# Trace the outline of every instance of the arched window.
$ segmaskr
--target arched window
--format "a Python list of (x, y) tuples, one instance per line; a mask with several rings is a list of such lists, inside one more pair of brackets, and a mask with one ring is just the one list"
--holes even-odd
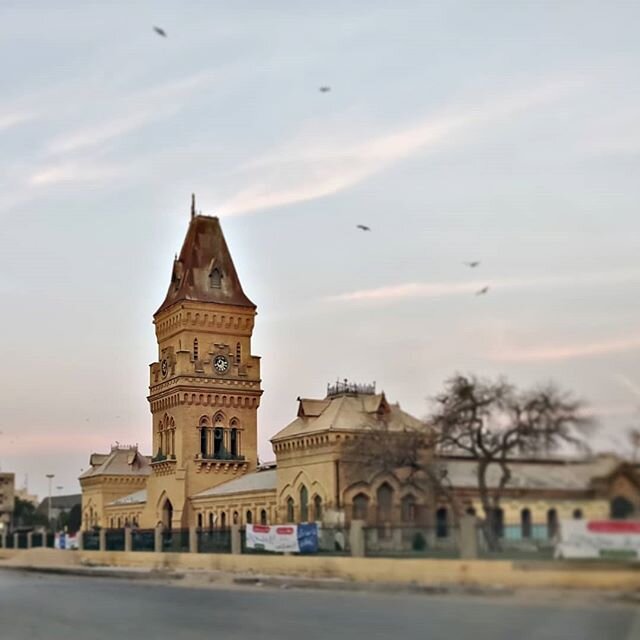
[(447, 538), (449, 533), (448, 528), (448, 511), (446, 507), (441, 507), (436, 510), (436, 537), (441, 538)]
[(286, 502), (286, 506), (287, 512), (286, 514), (287, 518), (287, 522), (291, 523), (295, 521), (295, 516), (294, 501), (292, 497), (289, 497)]
[(214, 268), (211, 272), (209, 277), (210, 281), (210, 286), (213, 288), (221, 288), (222, 275), (218, 268)]
[(112, 528), (114, 527), (114, 519), (115, 518), (111, 517), (109, 522), (111, 523), (109, 525), (111, 529)]
[(363, 493), (359, 493), (353, 498), (352, 511), (352, 515), (353, 519), (360, 520), (368, 520), (368, 515), (369, 497)]
[(494, 509), (492, 513), (493, 525), (493, 530), (496, 537), (500, 538), (504, 537), (504, 510), (499, 507)]
[(547, 511), (547, 534), (549, 539), (554, 538), (557, 533), (558, 527), (558, 518), (556, 509), (552, 508)]
[(236, 457), (238, 456), (238, 431), (235, 427), (230, 430), (230, 450), (231, 456)]
[(222, 528), (226, 528), (226, 513), (223, 511), (220, 516), (220, 527)]
[(241, 346), (240, 342), (237, 342), (236, 347), (236, 355), (235, 359), (236, 361), (236, 365), (239, 365), (241, 361)]
[(198, 360), (199, 358), (199, 350), (198, 339), (194, 337), (193, 346), (193, 356), (194, 360)]
[(197, 526), (200, 530), (203, 526), (203, 515), (202, 513), (198, 513), (197, 518)]
[(129, 520), (127, 516), (124, 520), (124, 526), (125, 528), (129, 527)]
[(234, 511), (233, 514), (233, 524), (239, 524), (239, 513), (236, 511)]
[(200, 426), (200, 452), (202, 457), (206, 457), (208, 452), (208, 428), (205, 426)]
[(300, 522), (307, 522), (309, 518), (308, 515), (308, 492), (306, 486), (302, 485), (300, 489)]
[(163, 438), (163, 425), (162, 421), (160, 421), (158, 427), (158, 452), (157, 452), (159, 455), (164, 453), (164, 449), (163, 446), (164, 445)]
[(211, 511), (209, 514), (209, 528), (211, 531), (214, 527), (214, 515)]
[(410, 494), (403, 497), (401, 505), (401, 511), (402, 521), (407, 522), (414, 522), (416, 518), (416, 501), (413, 495)]
[(321, 521), (323, 512), (322, 498), (318, 495), (316, 495), (313, 500), (314, 510), (314, 521)]
[(121, 519), (119, 516), (117, 519), (117, 527), (118, 529), (121, 528)]
[(393, 489), (389, 484), (385, 482), (377, 489), (377, 497), (378, 519), (382, 521), (387, 521), (392, 519)]
[(532, 531), (531, 512), (529, 508), (525, 508), (521, 510), (521, 537), (527, 539), (531, 537)]
[(252, 510), (247, 510), (246, 513), (246, 523), (248, 524), (252, 524), (253, 520)]
[(224, 430), (220, 427), (216, 427), (214, 430), (214, 458), (220, 458), (224, 450), (223, 440)]
[(615, 496), (611, 502), (610, 507), (610, 515), (612, 519), (626, 519), (633, 515), (634, 511), (634, 505), (627, 498), (620, 496)]
[(266, 525), (268, 521), (267, 512), (265, 509), (262, 509), (260, 513), (260, 522), (262, 525)]
[(583, 514), (582, 509), (581, 509), (578, 508), (573, 510), (573, 519), (579, 520), (583, 518)]

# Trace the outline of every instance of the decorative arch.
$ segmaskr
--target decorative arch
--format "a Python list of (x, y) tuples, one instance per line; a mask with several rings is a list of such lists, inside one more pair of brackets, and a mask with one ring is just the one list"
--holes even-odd
[(379, 521), (389, 521), (393, 520), (393, 514), (395, 498), (396, 493), (393, 486), (386, 480), (379, 484), (376, 490), (375, 497), (376, 495), (377, 515)]
[(290, 494), (285, 501), (286, 511), (286, 521), (289, 523), (295, 522), (295, 502), (292, 496)]

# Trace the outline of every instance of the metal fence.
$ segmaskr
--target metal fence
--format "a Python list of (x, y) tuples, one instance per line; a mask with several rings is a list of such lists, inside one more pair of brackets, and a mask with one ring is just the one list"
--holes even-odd
[[(202, 553), (231, 553), (231, 528), (214, 528), (206, 530), (198, 530), (197, 537), (198, 551)], [(241, 533), (244, 540), (244, 530)]]
[(132, 551), (155, 551), (155, 531), (152, 529), (134, 529), (131, 533), (131, 545)]
[(92, 551), (100, 549), (100, 538), (98, 533), (94, 531), (86, 531), (82, 533), (82, 540), (83, 548), (86, 550)]
[(166, 530), (162, 532), (162, 552), (189, 552), (189, 529), (178, 529), (176, 530)]
[(365, 555), (369, 557), (427, 557), (454, 558), (458, 556), (459, 540), (459, 533), (456, 528), (401, 526), (378, 526), (364, 528)]
[(125, 547), (125, 536), (124, 529), (107, 529), (105, 532), (105, 547), (107, 551), (124, 551)]

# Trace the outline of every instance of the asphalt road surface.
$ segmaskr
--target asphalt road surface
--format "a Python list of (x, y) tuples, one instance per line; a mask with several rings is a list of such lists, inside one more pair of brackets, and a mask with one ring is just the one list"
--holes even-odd
[(247, 639), (260, 640), (365, 640), (467, 640), (640, 640), (640, 607), (613, 603), (592, 596), (582, 601), (574, 596), (550, 599), (515, 596), (439, 596), (396, 594), (392, 595), (327, 591), (244, 588), (192, 588), (104, 578), (93, 578), (0, 571), (0, 640), (93, 640), (147, 638), (155, 640)]

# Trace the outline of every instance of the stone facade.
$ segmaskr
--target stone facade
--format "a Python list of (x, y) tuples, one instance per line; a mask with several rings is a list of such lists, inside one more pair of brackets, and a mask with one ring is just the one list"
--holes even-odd
[[(470, 512), (481, 513), (472, 460), (452, 458), (440, 460), (453, 484), (455, 499), (448, 502), (392, 471), (361, 475), (345, 455), (345, 442), (366, 436), (367, 430), (382, 422), (391, 430), (427, 428), (369, 385), (353, 385), (344, 381), (330, 387), (323, 398), (299, 398), (296, 418), (271, 439), (277, 463), (259, 466), (257, 452), (257, 414), (261, 395), (260, 358), (253, 354), (251, 342), (257, 309), (243, 291), (217, 218), (196, 215), (194, 210), (182, 249), (174, 262), (167, 296), (154, 316), (158, 358), (150, 366), (149, 400), (152, 434), (152, 456), (145, 456), (135, 447), (113, 447), (108, 454), (92, 454), (90, 468), (81, 476), (83, 528), (135, 526), (151, 529), (159, 524), (173, 528), (227, 526), (234, 523), (318, 521), (333, 527), (347, 526), (352, 519), (363, 520), (383, 538), (385, 526), (430, 527), (438, 534), (447, 534), (455, 515)], [(640, 472), (611, 455), (579, 461), (513, 461), (513, 477), (505, 493), (500, 517), (505, 537), (548, 537), (559, 518), (639, 517), (640, 513)]]

